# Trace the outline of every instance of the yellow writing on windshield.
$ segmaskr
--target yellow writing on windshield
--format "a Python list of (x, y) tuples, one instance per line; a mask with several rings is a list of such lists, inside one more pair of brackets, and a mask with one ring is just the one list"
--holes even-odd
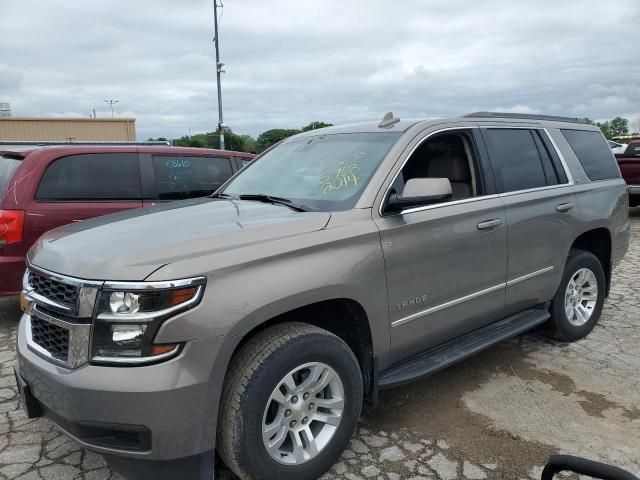
[(360, 181), (359, 168), (355, 162), (347, 166), (342, 166), (335, 171), (328, 175), (324, 175), (320, 177), (320, 186), (323, 194), (328, 194), (351, 187), (357, 187)]

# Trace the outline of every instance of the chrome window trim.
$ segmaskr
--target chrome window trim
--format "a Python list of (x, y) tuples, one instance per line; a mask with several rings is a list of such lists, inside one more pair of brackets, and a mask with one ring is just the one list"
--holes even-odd
[(554, 266), (549, 266), (544, 268), (516, 278), (511, 280), (507, 281), (507, 287), (509, 287), (538, 276), (551, 271), (554, 270)]
[(569, 184), (560, 184), (558, 185), (551, 185), (543, 187), (538, 187), (527, 189), (506, 192), (498, 194), (499, 197), (508, 197), (512, 196), (543, 191), (552, 190), (563, 188), (570, 186)]
[[(490, 194), (476, 197), (472, 197), (453, 201), (416, 207), (411, 208), (403, 210), (399, 213), (401, 215), (418, 212), (426, 210), (434, 209), (462, 204), (471, 203), (483, 200), (494, 199), (499, 198), (499, 194)], [(394, 214), (385, 215), (385, 217), (390, 217), (398, 214), (398, 213)]]
[[(439, 204), (429, 205), (407, 209), (397, 213), (383, 214), (383, 208), (392, 186), (395, 182), (398, 176), (402, 171), (408, 161), (420, 145), (421, 145), (430, 138), (435, 135), (443, 132), (455, 130), (476, 129), (481, 128), (477, 125), (470, 125), (464, 126), (460, 125), (460, 126), (442, 128), (434, 131), (428, 134), (417, 143), (410, 151), (402, 163), (402, 164), (387, 187), (379, 205), (378, 210), (380, 217), (390, 217), (404, 214), (405, 210), (417, 211), (426, 207), (441, 207), (460, 202), (460, 200), (445, 202)], [(469, 199), (462, 199), (465, 200), (475, 200), (487, 197), (485, 196), (481, 196), (477, 197), (472, 197)]]
[(150, 322), (158, 318), (166, 316), (182, 309), (187, 308), (196, 303), (200, 300), (203, 290), (203, 286), (199, 285), (195, 293), (191, 299), (174, 306), (167, 308), (163, 310), (147, 312), (140, 312), (133, 314), (107, 312), (99, 313), (96, 318), (99, 320), (103, 320), (113, 322)]
[(444, 303), (429, 308), (415, 313), (392, 322), (392, 327), (395, 327), (433, 313), (462, 303), (505, 288), (506, 283), (502, 283), (490, 287)]
[[(443, 128), (430, 133), (412, 148), (393, 178), (386, 190), (379, 205), (378, 212), (381, 217), (390, 217), (407, 213), (413, 213), (434, 208), (438, 208), (487, 199), (546, 190), (550, 189), (567, 187), (575, 185), (574, 179), (563, 155), (557, 144), (546, 127), (542, 127), (538, 124), (533, 124), (529, 126), (515, 126), (506, 124), (498, 126), (490, 125), (460, 126)], [(472, 129), (483, 129), (522, 129), (543, 131), (549, 140), (559, 158), (568, 181), (565, 183), (515, 191), (471, 197), (470, 198), (422, 206), (403, 210), (397, 213), (383, 214), (383, 208), (391, 188), (399, 175), (417, 148), (434, 135), (446, 131)]]
[(103, 282), (103, 290), (116, 290), (121, 291), (144, 290), (157, 290), (202, 285), (206, 284), (206, 277), (200, 276), (196, 277), (166, 281), (154, 281), (148, 282), (142, 281), (138, 282), (118, 281), (107, 281)]

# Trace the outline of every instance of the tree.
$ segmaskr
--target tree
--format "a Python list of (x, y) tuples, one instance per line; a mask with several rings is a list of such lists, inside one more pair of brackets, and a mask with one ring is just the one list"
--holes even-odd
[(238, 151), (253, 153), (257, 152), (256, 151), (256, 140), (252, 137), (250, 135), (244, 134), (239, 136), (242, 142), (242, 149)]
[(628, 119), (616, 116), (610, 123), (610, 129), (612, 137), (616, 137), (626, 135), (629, 133), (629, 124)]
[[(178, 146), (217, 149), (220, 147), (220, 136), (218, 132), (208, 132), (189, 136), (184, 136), (174, 140), (174, 145)], [(255, 150), (255, 141), (248, 135), (239, 135), (234, 133), (228, 127), (225, 131), (225, 149), (236, 151), (250, 152)]]
[(271, 146), (288, 137), (296, 134), (301, 133), (301, 130), (293, 129), (272, 129), (266, 131), (262, 133), (257, 137), (255, 145), (257, 152), (261, 152), (265, 150)]
[(607, 139), (611, 139), (612, 138), (611, 129), (611, 125), (609, 121), (606, 121), (602, 123), (596, 121), (596, 126), (598, 126), (601, 130), (603, 134)]
[(322, 128), (333, 126), (333, 124), (320, 121), (314, 121), (303, 127), (302, 128), (303, 133), (304, 132), (317, 129)]

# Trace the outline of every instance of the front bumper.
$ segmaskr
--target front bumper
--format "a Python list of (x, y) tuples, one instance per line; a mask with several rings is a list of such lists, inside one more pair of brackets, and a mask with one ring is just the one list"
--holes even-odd
[(214, 449), (217, 418), (217, 407), (222, 380), (212, 379), (213, 366), (223, 341), (222, 337), (204, 340), (188, 342), (178, 357), (160, 364), (137, 367), (106, 367), (87, 364), (77, 369), (69, 369), (58, 366), (40, 357), (27, 346), (25, 324), (29, 317), (25, 314), (21, 319), (18, 336), (18, 359), (17, 366), (19, 374), (28, 384), (30, 391), (42, 406), (42, 412), (82, 445), (103, 454), (150, 460), (171, 460), (200, 454)]
[(628, 185), (627, 188), (629, 195), (640, 195), (640, 185)]

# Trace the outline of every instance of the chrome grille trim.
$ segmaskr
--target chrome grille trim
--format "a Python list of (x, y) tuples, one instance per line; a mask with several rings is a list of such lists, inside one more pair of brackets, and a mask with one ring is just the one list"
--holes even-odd
[[(67, 322), (56, 318), (43, 312), (38, 310), (36, 304), (31, 303), (27, 310), (26, 332), (27, 344), (30, 349), (40, 356), (53, 363), (68, 368), (76, 368), (88, 362), (89, 352), (89, 344), (91, 328), (91, 324), (79, 324)], [(68, 355), (66, 361), (57, 358), (50, 352), (34, 341), (31, 325), (31, 317), (37, 317), (37, 318), (62, 328), (68, 331), (69, 338)]]
[[(73, 278), (45, 270), (29, 264), (23, 282), (23, 295), (28, 304), (25, 312), (27, 316), (26, 329), (27, 345), (36, 354), (57, 365), (68, 368), (76, 368), (88, 362), (89, 358), (91, 327), (91, 321), (98, 293), (103, 282)], [(67, 358), (59, 358), (61, 353), (48, 351), (44, 345), (38, 343), (34, 338), (32, 327), (32, 321), (33, 317), (65, 330), (68, 334)], [(69, 299), (64, 304), (60, 302), (60, 298), (50, 298), (44, 294), (46, 289), (36, 290), (29, 280), (31, 274), (46, 278), (47, 287), (66, 294), (75, 291), (74, 298)], [(63, 295), (55, 295), (63, 298), (68, 299)]]

